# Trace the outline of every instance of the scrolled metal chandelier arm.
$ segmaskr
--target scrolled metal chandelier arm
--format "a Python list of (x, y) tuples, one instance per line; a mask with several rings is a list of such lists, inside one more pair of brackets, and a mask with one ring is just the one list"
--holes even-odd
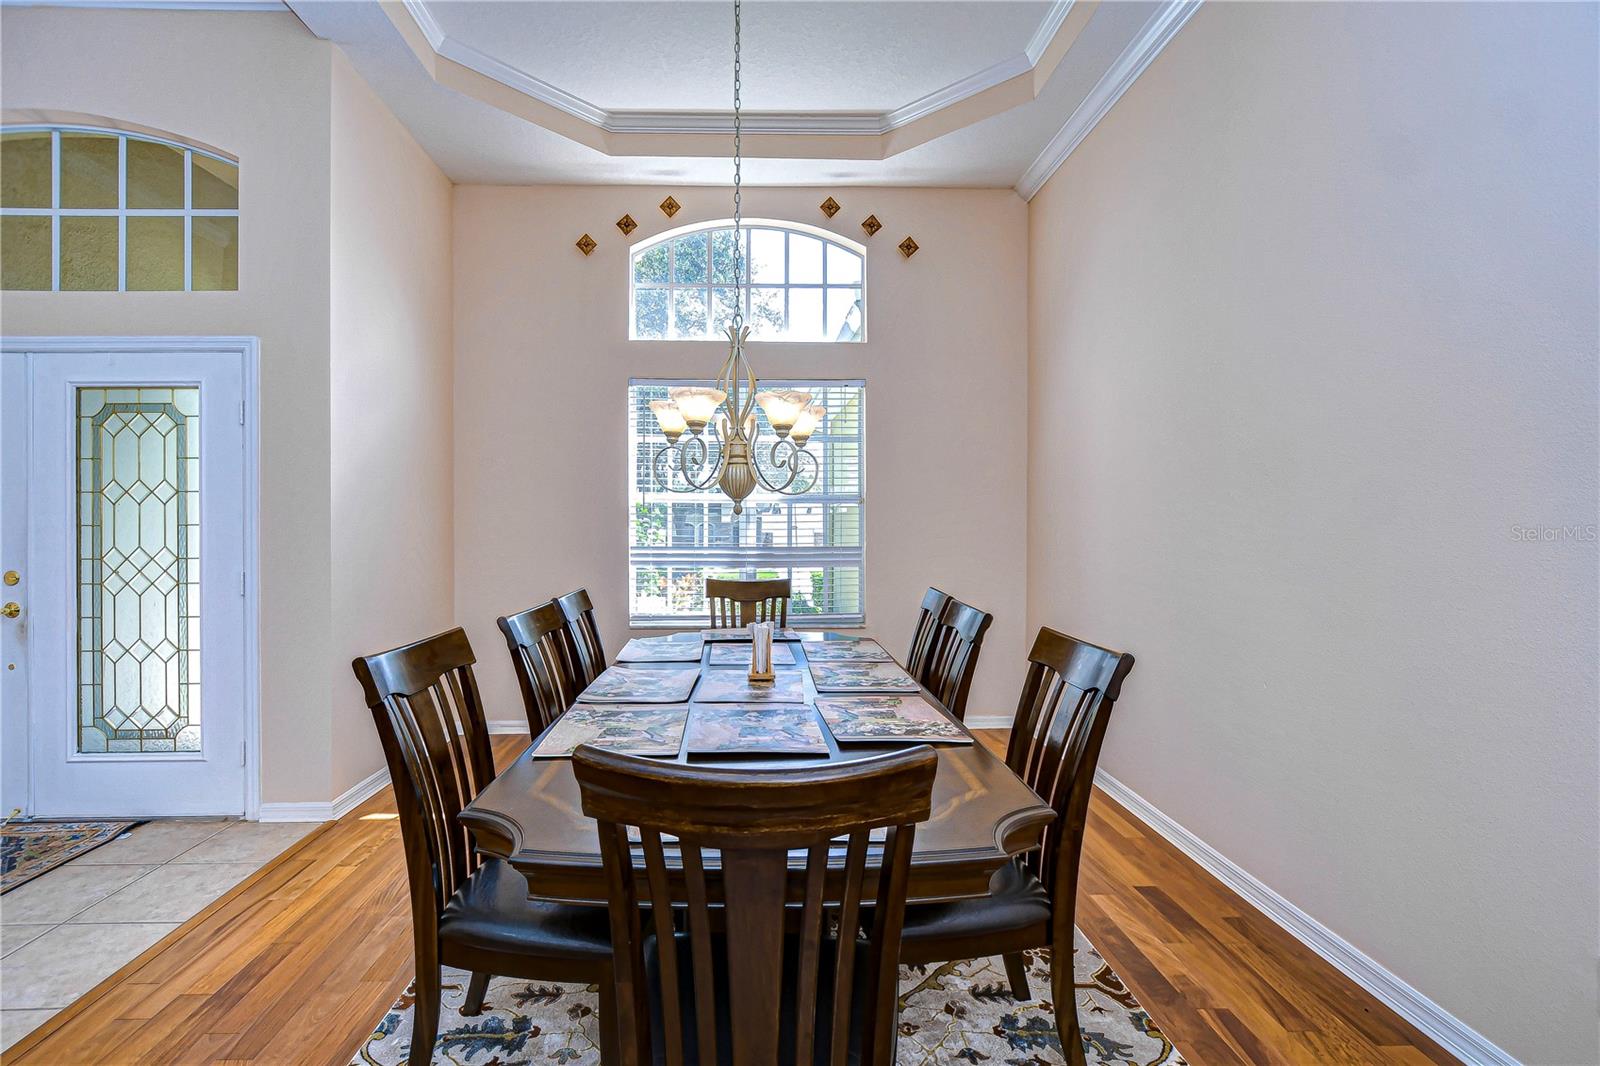
[[(756, 468), (757, 477), (762, 486), (772, 492), (783, 494), (798, 494), (808, 492), (815, 484), (820, 469), (814, 454), (805, 450), (787, 438), (772, 441), (768, 453), (768, 464), (776, 471), (788, 470), (787, 477), (780, 482), (773, 482), (758, 464)], [(803, 471), (809, 471), (809, 477), (801, 477)]]
[(657, 485), (664, 489), (672, 487), (672, 474), (677, 474), (688, 487), (682, 491), (704, 491), (714, 486), (721, 472), (722, 452), (719, 448), (718, 463), (710, 464), (710, 450), (705, 436), (693, 436), (686, 439), (663, 445), (656, 451), (652, 460), (652, 471)]

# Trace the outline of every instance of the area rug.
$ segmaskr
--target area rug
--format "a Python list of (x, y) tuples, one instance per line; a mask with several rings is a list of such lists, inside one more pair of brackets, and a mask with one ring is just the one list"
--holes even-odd
[(41, 822), (7, 823), (0, 830), (0, 894), (4, 894), (42, 874), (111, 840), (140, 823), (136, 821), (77, 821), (73, 822)]
[[(1037, 1066), (1065, 1062), (1048, 997), (1019, 1003), (1011, 998), (1001, 959), (993, 958), (929, 967), (901, 967), (898, 1066), (991, 1062), (997, 1066)], [(449, 1066), (514, 1066), (549, 1063), (565, 1066), (597, 1066), (599, 1059), (593, 986), (528, 982), (497, 978), (491, 982), (483, 1013), (473, 1018), (461, 1015), (469, 974), (446, 968), (440, 1028), (432, 1062)], [(1074, 962), (1077, 1005), (1087, 1062), (1104, 1066), (1184, 1066), (1185, 1061), (1081, 932), (1076, 935)], [(354, 1058), (351, 1066), (398, 1066), (407, 1060), (415, 991), (409, 987)], [(1029, 952), (1028, 976), (1035, 995), (1049, 997), (1049, 952)]]

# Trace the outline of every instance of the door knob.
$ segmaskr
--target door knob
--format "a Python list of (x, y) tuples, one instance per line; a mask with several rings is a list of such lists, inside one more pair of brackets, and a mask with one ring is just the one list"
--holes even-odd
[(18, 617), (21, 611), (21, 605), (14, 601), (6, 603), (0, 607), (0, 614), (7, 618), (14, 618)]

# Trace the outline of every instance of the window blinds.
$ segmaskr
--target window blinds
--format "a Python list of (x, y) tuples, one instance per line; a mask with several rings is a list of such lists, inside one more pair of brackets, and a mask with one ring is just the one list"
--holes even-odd
[[(714, 486), (703, 492), (673, 493), (655, 482), (653, 458), (666, 445), (648, 405), (651, 400), (666, 398), (669, 386), (707, 382), (634, 379), (629, 385), (629, 565), (630, 617), (633, 625), (678, 625), (708, 616), (703, 584), (707, 577), (757, 578), (786, 577), (792, 581), (791, 622), (798, 625), (859, 625), (864, 619), (863, 555), (864, 509), (864, 381), (762, 381), (762, 388), (805, 390), (829, 411), (805, 449), (817, 460), (816, 482), (803, 495), (781, 495), (759, 488), (745, 501), (743, 515), (734, 517), (731, 502)], [(771, 473), (768, 457), (774, 436), (760, 408), (757, 464)]]

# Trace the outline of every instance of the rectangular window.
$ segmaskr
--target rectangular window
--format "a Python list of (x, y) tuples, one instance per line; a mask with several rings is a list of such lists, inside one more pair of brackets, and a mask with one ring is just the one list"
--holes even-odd
[[(815, 483), (801, 495), (782, 495), (759, 488), (744, 502), (744, 513), (735, 519), (730, 500), (714, 487), (705, 491), (675, 492), (657, 483), (654, 458), (666, 445), (648, 405), (651, 400), (666, 399), (668, 387), (709, 382), (638, 380), (629, 382), (629, 562), (630, 622), (635, 626), (687, 626), (709, 618), (703, 588), (706, 577), (757, 578), (785, 577), (791, 580), (790, 624), (801, 626), (850, 626), (864, 623), (864, 381), (761, 381), (762, 389), (802, 389), (829, 411), (805, 448), (818, 461)], [(764, 414), (758, 414), (758, 463), (766, 470), (765, 458), (774, 436)]]

